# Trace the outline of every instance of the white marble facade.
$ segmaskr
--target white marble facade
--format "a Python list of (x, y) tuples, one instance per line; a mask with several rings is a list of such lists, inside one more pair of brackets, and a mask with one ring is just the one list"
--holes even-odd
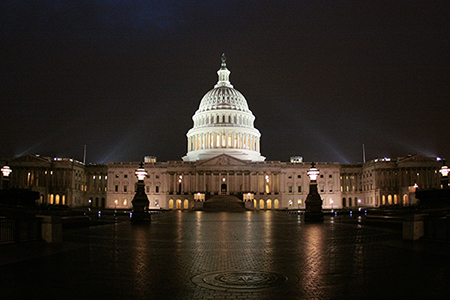
[[(213, 195), (223, 194), (236, 195), (244, 201), (253, 201), (255, 209), (301, 209), (305, 207), (304, 202), (309, 191), (309, 179), (306, 173), (312, 164), (304, 162), (301, 157), (295, 157), (289, 162), (267, 162), (260, 152), (260, 133), (254, 126), (255, 117), (250, 110), (244, 96), (231, 85), (229, 78), (230, 72), (227, 68), (224, 55), (222, 57), (222, 64), (218, 72), (218, 81), (212, 90), (206, 93), (193, 117), (193, 127), (187, 133), (187, 154), (180, 161), (158, 162), (146, 162), (144, 166), (149, 171), (145, 183), (151, 209), (193, 209), (196, 201), (204, 201)], [(344, 207), (374, 207), (382, 205), (409, 205), (414, 204), (411, 188), (415, 182), (421, 181), (426, 188), (438, 186), (439, 180), (437, 173), (440, 164), (436, 159), (419, 155), (417, 156), (394, 159), (388, 163), (383, 160), (376, 160), (361, 164), (344, 165), (330, 162), (316, 163), (316, 167), (321, 171), (318, 179), (318, 190), (323, 200), (323, 208), (328, 209), (338, 209)], [(116, 162), (108, 164), (107, 208), (130, 208), (137, 180), (134, 175), (139, 163)]]

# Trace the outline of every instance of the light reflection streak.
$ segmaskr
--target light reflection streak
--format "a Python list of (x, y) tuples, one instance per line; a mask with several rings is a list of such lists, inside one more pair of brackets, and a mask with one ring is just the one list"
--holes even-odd
[(313, 287), (318, 288), (325, 283), (323, 283), (325, 271), (325, 265), (323, 261), (323, 246), (324, 240), (323, 231), (320, 224), (305, 224), (304, 230), (306, 230), (305, 239), (305, 244), (306, 246), (303, 250), (304, 262), (305, 266), (306, 274), (301, 282), (304, 288), (309, 288)]

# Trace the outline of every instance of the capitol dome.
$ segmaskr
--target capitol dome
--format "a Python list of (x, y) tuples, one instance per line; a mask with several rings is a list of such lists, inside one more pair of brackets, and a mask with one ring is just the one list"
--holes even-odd
[(218, 72), (218, 81), (214, 88), (205, 94), (200, 103), (199, 108), (193, 116), (194, 126), (187, 132), (188, 144), (188, 150), (187, 155), (183, 157), (183, 161), (192, 161), (203, 160), (211, 158), (221, 154), (226, 154), (243, 160), (258, 161), (264, 161), (265, 157), (261, 156), (259, 148), (260, 142), (260, 132), (253, 126), (255, 117), (249, 109), (247, 102), (244, 96), (231, 85), (229, 78), (230, 72), (226, 66), (226, 60), (224, 55), (222, 55), (222, 65)]

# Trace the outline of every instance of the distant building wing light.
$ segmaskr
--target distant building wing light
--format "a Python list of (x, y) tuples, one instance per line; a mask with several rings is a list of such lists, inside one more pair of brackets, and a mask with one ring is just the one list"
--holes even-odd
[(301, 156), (291, 156), (290, 158), (290, 162), (293, 163), (302, 163), (303, 161), (303, 157)]
[(391, 158), (383, 157), (385, 158), (378, 158), (373, 161), (378, 162), (380, 162), (378, 161), (383, 162), (383, 161), (387, 162), (391, 161)]
[(156, 156), (144, 156), (144, 162), (147, 163), (156, 163), (157, 160)]

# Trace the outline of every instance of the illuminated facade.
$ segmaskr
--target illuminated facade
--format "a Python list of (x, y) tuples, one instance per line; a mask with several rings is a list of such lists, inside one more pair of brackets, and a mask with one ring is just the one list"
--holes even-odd
[[(290, 162), (268, 162), (260, 153), (260, 133), (253, 125), (255, 118), (249, 109), (246, 99), (240, 92), (234, 89), (229, 80), (230, 71), (226, 67), (225, 58), (222, 56), (222, 65), (218, 72), (218, 82), (202, 99), (199, 106), (193, 117), (193, 128), (187, 132), (187, 154), (183, 157), (183, 161), (155, 162), (144, 164), (149, 173), (145, 181), (150, 208), (179, 209), (194, 209), (198, 201), (205, 201), (212, 196), (221, 194), (234, 195), (244, 201), (252, 201), (256, 209), (305, 209), (305, 201), (309, 191), (309, 180), (307, 172), (311, 164), (303, 162), (302, 158), (298, 156), (292, 157)], [(337, 163), (316, 163), (320, 175), (317, 181), (324, 209), (337, 209), (345, 207), (375, 207), (383, 205), (410, 205), (415, 203), (414, 191), (411, 187), (416, 183), (424, 187), (438, 187), (439, 177), (437, 173), (441, 164), (436, 159), (419, 155), (392, 160), (383, 159), (370, 161), (364, 164), (344, 165)], [(107, 202), (109, 207), (130, 207), (130, 200), (133, 196), (136, 179), (133, 174), (139, 163), (119, 163), (108, 163), (108, 189)]]
[[(254, 126), (255, 117), (250, 110), (244, 96), (231, 85), (224, 56), (218, 73), (218, 81), (212, 90), (206, 93), (193, 117), (193, 128), (187, 132), (187, 154), (179, 161), (157, 162), (154, 156), (145, 156), (144, 166), (148, 173), (144, 181), (150, 209), (194, 209), (214, 195), (232, 195), (244, 201), (251, 201), (255, 209), (304, 209), (310, 183), (307, 173), (311, 165), (299, 156), (293, 156), (289, 162), (267, 161), (260, 153), (260, 133)], [(12, 171), (10, 182), (13, 187), (30, 188), (41, 193), (40, 203), (129, 209), (136, 190), (135, 170), (139, 167), (139, 162), (112, 162), (106, 165), (86, 165), (73, 159), (47, 158), (30, 155), (8, 159)], [(385, 205), (411, 205), (417, 203), (414, 194), (416, 188), (438, 188), (440, 183), (438, 172), (442, 164), (435, 158), (416, 155), (403, 158), (373, 160), (363, 164), (341, 164), (333, 162), (320, 162), (315, 165), (321, 171), (317, 181), (318, 192), (323, 199), (323, 209), (338, 209), (346, 207), (377, 207)]]
[(83, 206), (90, 202), (94, 206), (106, 206), (106, 183), (107, 181), (105, 165), (86, 165), (74, 159), (68, 158), (54, 158), (37, 156), (37, 155), (26, 154), (22, 156), (8, 159), (8, 163), (12, 170), (10, 177), (10, 188), (27, 189), (34, 191), (39, 192), (40, 196), (38, 204), (62, 205), (75, 206)]

